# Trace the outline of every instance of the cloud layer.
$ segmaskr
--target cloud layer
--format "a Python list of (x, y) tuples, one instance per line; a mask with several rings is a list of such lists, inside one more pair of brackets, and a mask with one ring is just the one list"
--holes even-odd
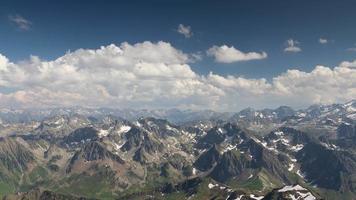
[(267, 53), (263, 52), (260, 53), (256, 52), (251, 52), (245, 53), (237, 49), (233, 46), (229, 47), (227, 45), (226, 45), (219, 46), (214, 46), (207, 50), (207, 55), (210, 56), (214, 57), (216, 62), (225, 63), (231, 63), (241, 61), (258, 60), (267, 58)]
[(298, 107), (316, 103), (326, 103), (341, 102), (356, 98), (356, 62), (344, 62), (333, 68), (322, 66), (317, 66), (310, 73), (297, 70), (289, 70), (275, 77), (270, 81), (263, 79), (250, 79), (234, 76), (223, 76), (213, 73), (202, 75), (195, 73), (189, 65), (192, 61), (191, 56), (173, 47), (170, 43), (162, 42), (145, 42), (135, 44), (123, 43), (118, 46), (113, 44), (93, 50), (89, 49), (80, 49), (62, 56), (54, 60), (46, 61), (34, 56), (22, 62), (14, 63), (0, 53), (0, 107), (38, 107), (71, 106), (113, 107), (124, 108), (128, 107), (139, 108), (181, 108), (225, 110), (238, 110), (248, 106), (259, 107), (272, 107), (280, 105), (287, 105)]

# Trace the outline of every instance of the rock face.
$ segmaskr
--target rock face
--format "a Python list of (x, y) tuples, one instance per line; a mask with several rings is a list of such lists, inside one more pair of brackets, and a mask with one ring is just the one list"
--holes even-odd
[(356, 167), (356, 159), (355, 155), (346, 151), (336, 151), (329, 149), (321, 144), (315, 143), (309, 143), (298, 153), (297, 157), (301, 164), (301, 169), (304, 174), (305, 172), (305, 178), (312, 181), (312, 182), (320, 187), (337, 190), (346, 191), (352, 190), (355, 186), (356, 182), (351, 178), (354, 176)]
[(125, 134), (126, 140), (125, 144), (120, 148), (124, 151), (129, 151), (133, 149), (142, 147), (147, 153), (153, 153), (157, 151), (162, 148), (162, 144), (152, 138), (148, 133), (148, 132), (142, 130), (138, 128), (132, 128), (130, 131)]
[(339, 125), (337, 130), (338, 138), (342, 139), (346, 138), (356, 140), (356, 127), (351, 124), (345, 123), (343, 123)]
[(212, 172), (211, 175), (214, 179), (219, 181), (224, 182), (231, 178), (236, 176), (242, 173), (243, 170), (250, 167), (251, 163), (243, 156), (241, 156), (239, 152), (235, 151), (229, 151), (225, 153), (224, 153), (219, 160), (218, 163)]
[(11, 172), (15, 172), (17, 171), (22, 172), (26, 170), (29, 166), (29, 164), (35, 160), (35, 158), (32, 152), (30, 151), (23, 145), (14, 139), (12, 138), (5, 138), (7, 139), (0, 138), (0, 169), (7, 170)]
[(287, 106), (281, 106), (274, 110), (275, 114), (276, 112), (277, 117), (283, 120), (284, 119), (288, 117), (294, 116), (296, 113), (296, 111), (295, 111), (291, 108)]
[(84, 162), (97, 161), (111, 160), (120, 164), (124, 164), (126, 162), (123, 160), (117, 155), (107, 150), (103, 145), (98, 142), (94, 141), (87, 144), (80, 150), (76, 152), (70, 160), (69, 167), (68, 165), (67, 172), (69, 173), (74, 165), (79, 161), (83, 160)]
[(120, 163), (123, 164), (124, 162), (118, 155), (114, 154), (106, 149), (98, 142), (92, 142), (86, 145), (85, 145), (83, 149), (75, 154), (73, 157), (74, 160), (79, 157), (83, 158), (87, 161), (102, 160), (106, 159), (110, 159), (112, 160)]
[(83, 143), (87, 141), (92, 141), (96, 139), (97, 139), (98, 135), (97, 134), (98, 131), (91, 127), (83, 127), (85, 128), (81, 128), (77, 129), (64, 138), (64, 143), (69, 145), (74, 143), (75, 144), (79, 143)]
[(205, 152), (203, 152), (195, 162), (194, 165), (196, 168), (202, 171), (205, 171), (212, 168), (220, 159), (220, 155), (221, 156), (215, 144), (210, 149)]

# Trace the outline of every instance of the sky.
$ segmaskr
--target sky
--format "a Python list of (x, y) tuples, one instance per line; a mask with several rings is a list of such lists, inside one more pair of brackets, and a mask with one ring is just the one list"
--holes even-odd
[(255, 0), (215, 1), (162, 0), (134, 1), (5, 1), (0, 2), (0, 108), (82, 106), (97, 107), (140, 108), (154, 109), (159, 108), (208, 109), (223, 111), (235, 111), (248, 107), (262, 108), (286, 105), (298, 108), (314, 104), (325, 104), (346, 102), (356, 98), (356, 28), (354, 20), (356, 16), (356, 1), (346, 0), (339, 1), (323, 0), (308, 1), (304, 0), (282, 0), (260, 1)]

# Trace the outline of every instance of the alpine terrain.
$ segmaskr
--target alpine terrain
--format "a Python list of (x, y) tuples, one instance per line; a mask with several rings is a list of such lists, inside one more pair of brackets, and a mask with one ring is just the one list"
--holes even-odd
[(314, 105), (305, 109), (297, 110), (284, 106), (273, 109), (256, 110), (249, 108), (236, 113), (220, 113), (211, 111), (173, 110), (139, 110), (91, 109), (79, 107), (35, 110), (27, 110), (1, 109), (0, 117), (0, 195), (5, 200), (20, 199), (184, 199), (197, 200), (216, 199), (239, 200), (281, 200), (352, 199), (356, 199), (356, 100), (344, 104)]

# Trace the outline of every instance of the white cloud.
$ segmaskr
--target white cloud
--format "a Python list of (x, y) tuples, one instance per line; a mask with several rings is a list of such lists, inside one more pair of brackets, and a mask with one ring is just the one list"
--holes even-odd
[(346, 51), (356, 52), (356, 47), (352, 47), (345, 50), (348, 50)]
[(288, 39), (286, 42), (286, 49), (285, 47), (284, 52), (291, 52), (296, 53), (301, 51), (301, 48), (297, 45), (299, 45), (299, 42), (295, 40), (291, 39)]
[(355, 60), (351, 62), (347, 61), (345, 61), (339, 64), (341, 65), (338, 66), (342, 67), (351, 68), (356, 68), (356, 60)]
[[(2, 98), (11, 98), (19, 104), (27, 106), (51, 106), (72, 105), (128, 107), (132, 105), (142, 107), (146, 105), (153, 106), (166, 106), (178, 104), (177, 101), (196, 95), (201, 96), (205, 94), (207, 90), (187, 63), (191, 61), (188, 55), (176, 49), (166, 42), (153, 43), (149, 42), (133, 44), (123, 43), (119, 46), (111, 45), (94, 50), (80, 49), (51, 61), (43, 61), (36, 57), (31, 57), (29, 60), (14, 64), (9, 62), (5, 57), (0, 57), (0, 87), (16, 89), (16, 92), (9, 94), (3, 94)], [(30, 104), (31, 99), (36, 99)]]
[(37, 57), (33, 56), (29, 59), (18, 63), (13, 63), (0, 53), (0, 107), (34, 107), (73, 106), (77, 105), (98, 107), (169, 108), (174, 107), (178, 108), (211, 109), (229, 111), (238, 110), (248, 106), (257, 107), (275, 107), (281, 105), (288, 105), (298, 107), (309, 105), (315, 103), (324, 103), (343, 102), (356, 98), (356, 61), (350, 62), (343, 62), (338, 66), (332, 68), (324, 66), (317, 66), (310, 73), (298, 70), (289, 70), (275, 77), (270, 82), (263, 78), (257, 79), (250, 79), (237, 76), (223, 76), (213, 73), (206, 75), (200, 75), (193, 71), (189, 65), (191, 61), (190, 56), (165, 42), (144, 42), (135, 44), (123, 43), (119, 46), (110, 45), (93, 50), (89, 49), (80, 49), (62, 56), (54, 60), (44, 61)]
[(193, 36), (193, 33), (190, 26), (186, 26), (182, 24), (179, 24), (177, 30), (177, 32), (185, 36), (185, 38), (189, 38)]
[(26, 31), (30, 29), (32, 24), (32, 22), (27, 19), (26, 19), (20, 15), (16, 14), (18, 15), (9, 15), (9, 17), (8, 17), (10, 21), (16, 25), (19, 29)]
[(319, 38), (319, 43), (322, 44), (327, 44), (329, 41), (327, 39), (323, 38)]
[(227, 63), (231, 63), (241, 61), (258, 60), (267, 58), (267, 53), (265, 52), (257, 53), (259, 52), (251, 52), (245, 53), (237, 49), (233, 46), (229, 47), (227, 45), (226, 45), (219, 46), (214, 46), (207, 50), (207, 55), (210, 56), (214, 57), (216, 62)]

